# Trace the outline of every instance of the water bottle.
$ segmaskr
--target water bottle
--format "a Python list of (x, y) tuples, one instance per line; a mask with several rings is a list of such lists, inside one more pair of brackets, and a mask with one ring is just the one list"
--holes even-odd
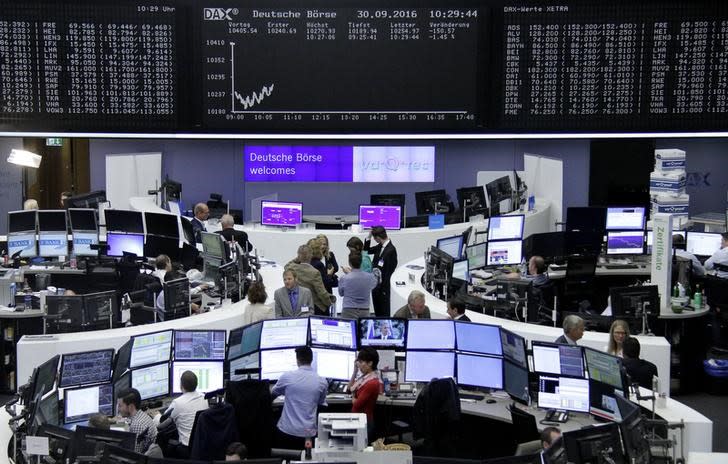
[(31, 309), (32, 305), (32, 294), (28, 293), (27, 292), (24, 296), (24, 306), (26, 310), (27, 310)]
[(523, 276), (527, 275), (528, 268), (524, 257), (523, 256), (520, 265), (520, 274)]
[(388, 377), (384, 376), (383, 380), (384, 390), (385, 395), (389, 395), (390, 391), (390, 382)]
[(77, 259), (75, 253), (72, 253), (70, 256), (70, 268), (73, 269), (77, 269)]
[(700, 310), (702, 307), (702, 294), (699, 286), (700, 285), (696, 286), (696, 290), (693, 297), (693, 306), (696, 310)]

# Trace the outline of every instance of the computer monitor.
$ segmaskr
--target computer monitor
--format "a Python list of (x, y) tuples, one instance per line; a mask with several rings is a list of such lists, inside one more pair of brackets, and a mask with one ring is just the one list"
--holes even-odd
[(395, 206), (400, 206), (403, 211), (405, 207), (406, 201), (405, 194), (370, 194), (370, 205)]
[(174, 351), (174, 360), (224, 360), (226, 346), (225, 342), (226, 330), (175, 330)]
[(621, 358), (611, 355), (605, 352), (586, 347), (584, 349), (585, 358), (590, 379), (607, 384), (619, 389), (626, 389), (626, 383), (622, 373), (622, 365)]
[(435, 349), (451, 350), (455, 349), (455, 335), (454, 322), (451, 320), (442, 320), (410, 319), (408, 323), (407, 350), (418, 349)]
[(509, 177), (508, 176), (504, 176), (486, 184), (485, 189), (487, 193), (491, 206), (493, 206), (504, 200), (510, 199), (512, 195), (512, 189)]
[(359, 325), (360, 335), (359, 340), (360, 346), (372, 346), (378, 348), (388, 348), (392, 349), (403, 348), (405, 344), (406, 334), (406, 320), (402, 319), (386, 318), (359, 318)]
[(458, 202), (459, 210), (464, 213), (465, 220), (469, 219), (471, 216), (479, 214), (488, 214), (488, 208), (485, 193), (483, 186), (475, 186), (473, 187), (464, 187), (456, 190), (456, 194)]
[(116, 394), (131, 388), (131, 371), (127, 371), (117, 379), (116, 378), (113, 382), (115, 395)]
[(131, 370), (131, 387), (138, 390), (142, 400), (146, 400), (156, 398), (168, 396), (170, 393), (170, 367), (168, 362), (134, 369)]
[(260, 338), (260, 349), (285, 348), (302, 346), (307, 344), (308, 330), (308, 318), (299, 318), (295, 319), (284, 319), (264, 320)]
[(466, 247), (466, 254), (468, 262), (469, 269), (472, 270), (481, 269), (487, 265), (487, 243), (483, 242), (470, 246)]
[(83, 296), (79, 295), (46, 295), (46, 309), (45, 326), (47, 334), (81, 332), (84, 328), (84, 313)]
[(118, 380), (129, 368), (130, 359), (132, 347), (132, 339), (130, 339), (126, 342), (117, 350), (114, 362), (113, 372), (112, 377), (112, 381)]
[(687, 233), (686, 246), (687, 251), (697, 256), (711, 256), (721, 248), (721, 233), (690, 232)]
[(120, 257), (124, 256), (124, 253), (131, 253), (139, 257), (144, 257), (144, 235), (138, 234), (123, 234), (110, 232), (106, 234), (107, 246), (107, 256), (116, 257)]
[[(243, 356), (238, 357), (229, 361), (229, 380), (234, 381), (244, 380), (249, 377), (256, 379), (260, 379), (260, 356), (258, 352), (254, 352)], [(255, 370), (255, 373), (251, 373), (250, 376), (236, 373), (239, 370)]]
[(603, 234), (606, 228), (606, 211), (604, 207), (567, 207), (566, 231), (595, 232)]
[(457, 260), (461, 259), (462, 255), (463, 245), (463, 235), (455, 235), (457, 236), (446, 237), (437, 239), (437, 248), (442, 251), (446, 253), (454, 259)]
[(538, 383), (539, 387), (538, 394), (538, 407), (543, 408), (565, 410), (579, 412), (589, 412), (589, 383), (588, 379), (564, 377), (553, 375), (547, 375), (543, 374), (539, 376)]
[(362, 229), (370, 229), (375, 226), (382, 226), (388, 230), (399, 230), (401, 227), (401, 207), (399, 206), (359, 205), (359, 224)]
[(53, 233), (51, 232), (39, 232), (38, 249), (38, 255), (47, 258), (57, 258), (63, 256), (68, 256), (68, 243), (66, 231)]
[[(70, 449), (69, 458), (69, 462), (74, 462), (77, 457), (91, 457), (96, 458), (102, 455), (106, 446), (112, 445), (129, 450), (134, 450), (137, 437), (137, 433), (114, 430), (106, 430), (93, 427), (77, 426), (75, 432)], [(78, 461), (83, 463), (83, 460)]]
[(114, 416), (116, 401), (114, 397), (113, 385), (110, 382), (105, 384), (64, 390), (64, 423), (68, 424), (77, 422), (86, 421), (94, 414), (100, 413), (107, 416)]
[(180, 383), (181, 374), (187, 371), (191, 371), (197, 376), (198, 382), (197, 391), (206, 393), (218, 390), (224, 388), (224, 361), (179, 361), (175, 360), (172, 364), (172, 381), (173, 387), (172, 392), (175, 394), (183, 393)]
[(457, 384), (464, 386), (483, 388), (490, 388), (499, 390), (503, 390), (503, 362), (502, 358), (474, 355), (461, 353), (457, 353), (456, 357), (457, 375)]
[[(653, 240), (654, 234), (652, 230), (648, 230), (646, 233), (646, 253), (651, 255), (652, 251)], [(686, 231), (673, 231), (671, 235), (681, 235), (685, 240), (688, 234)], [(687, 248), (687, 243), (686, 246)]]
[(449, 212), (449, 197), (444, 189), (420, 192), (415, 192), (416, 209), (417, 215), (423, 215), (447, 213)]
[(522, 249), (523, 257), (528, 260), (533, 256), (541, 256), (548, 262), (552, 262), (557, 259), (567, 256), (566, 250), (567, 246), (566, 239), (566, 232), (550, 232), (544, 233), (532, 234), (523, 241)]
[(347, 349), (357, 349), (357, 321), (346, 319), (335, 319), (315, 317), (309, 318), (311, 343), (312, 346), (331, 347), (335, 347)]
[(131, 234), (144, 234), (143, 216), (141, 211), (124, 210), (114, 209), (106, 209), (104, 213), (106, 229), (109, 232), (125, 232)]
[(98, 256), (98, 249), (92, 249), (92, 245), (99, 245), (99, 237), (97, 232), (80, 232), (74, 231), (72, 235), (72, 243), (73, 253), (77, 256)]
[(566, 256), (574, 255), (589, 256), (597, 256), (601, 254), (602, 246), (604, 239), (604, 233), (602, 232), (587, 231), (583, 232), (577, 231), (566, 232), (565, 244), (565, 252)]
[(347, 381), (351, 379), (354, 372), (354, 367), (357, 356), (356, 351), (324, 348), (317, 348), (312, 348), (313, 354), (313, 360), (312, 367), (321, 377), (336, 380)]
[(463, 281), (470, 282), (470, 277), (469, 260), (465, 259), (453, 261), (453, 266), (451, 276), (451, 278)]
[(31, 211), (16, 211), (8, 212), (8, 232), (9, 234), (25, 232), (36, 232), (36, 224), (37, 210), (33, 210)]
[(201, 234), (201, 238), (203, 249), (203, 253), (208, 256), (220, 259), (223, 259), (225, 255), (225, 246), (223, 237), (219, 234), (215, 233), (203, 232)]
[[(38, 402), (34, 415), (34, 424), (40, 426), (44, 424), (48, 424), (57, 426), (61, 424), (61, 415), (59, 409), (59, 400), (58, 391), (55, 391)], [(31, 425), (30, 433), (34, 433)]]
[(160, 213), (144, 212), (144, 218), (146, 226), (146, 233), (149, 235), (155, 235), (179, 239), (179, 220), (177, 215)]
[(278, 380), (283, 373), (298, 369), (295, 350), (294, 348), (284, 348), (282, 349), (262, 350), (260, 353), (260, 376), (261, 380)]
[(129, 367), (133, 369), (138, 367), (170, 361), (173, 336), (173, 330), (167, 330), (141, 335), (132, 336), (132, 348), (129, 363)]
[(288, 227), (294, 227), (302, 223), (302, 213), (303, 203), (268, 201), (261, 201), (261, 202), (261, 224), (264, 225)]
[(104, 448), (100, 463), (105, 464), (142, 464), (146, 462), (146, 456), (142, 454), (136, 453), (133, 449), (129, 450), (112, 445), (106, 445)]
[(607, 232), (607, 255), (639, 255), (644, 254), (644, 231), (639, 230), (637, 231), (611, 231)]
[(68, 354), (63, 354), (61, 363), (59, 388), (64, 388), (89, 384), (109, 382), (111, 378), (112, 365), (114, 354), (114, 349), (99, 350)]
[(562, 438), (566, 452), (568, 462), (577, 464), (598, 463), (607, 462), (611, 464), (626, 464), (627, 462), (623, 450), (618, 425), (613, 423), (585, 427), (581, 429), (563, 433)]
[(229, 335), (228, 346), (227, 359), (231, 360), (259, 350), (262, 327), (262, 321), (246, 326), (232, 330)]
[(523, 235), (524, 221), (525, 215), (509, 215), (507, 216), (501, 216), (491, 217), (489, 221), (488, 237), (488, 241), (507, 240), (521, 240)]
[(144, 247), (144, 256), (150, 258), (155, 258), (162, 254), (166, 255), (174, 262), (180, 262), (180, 242), (178, 238), (165, 237), (152, 235), (147, 235)]
[(107, 201), (106, 196), (106, 192), (103, 190), (98, 190), (81, 194), (75, 195), (64, 200), (64, 205), (68, 208), (98, 208), (99, 204)]
[(185, 277), (164, 282), (163, 286), (164, 306), (164, 320), (172, 320), (190, 315), (190, 296), (189, 279)]
[(471, 323), (469, 322), (455, 321), (456, 345), (457, 350), (463, 352), (501, 356), (503, 355), (501, 340), (500, 327), (493, 325)]
[(583, 351), (581, 346), (552, 344), (548, 343), (532, 341), (533, 363), (533, 368), (534, 372), (584, 378), (584, 370)]
[(54, 462), (67, 462), (68, 453), (71, 443), (76, 433), (59, 425), (43, 424), (37, 429), (36, 435), (40, 437), (47, 437), (49, 440), (49, 445), (50, 457), (56, 461)]
[(645, 227), (645, 207), (608, 207), (606, 217), (606, 231), (623, 230), (643, 230)]
[(36, 238), (36, 234), (33, 230), (32, 232), (22, 233), (17, 232), (9, 234), (7, 237), (8, 255), (12, 257), (29, 258), (37, 256)]
[(642, 317), (643, 312), (649, 315), (655, 315), (660, 313), (660, 301), (658, 289), (657, 285), (642, 285), (644, 286), (620, 287), (610, 288), (609, 292), (613, 316), (618, 318), (627, 317)]
[(31, 402), (42, 397), (53, 389), (56, 381), (60, 356), (56, 355), (42, 364), (37, 369), (37, 373), (35, 377), (35, 381), (31, 398)]
[(516, 334), (501, 327), (500, 330), (501, 343), (503, 356), (508, 360), (524, 368), (528, 367), (526, 351), (526, 343), (525, 338), (520, 335)]
[(116, 290), (110, 290), (103, 292), (99, 292), (83, 295), (84, 307), (84, 326), (86, 330), (97, 330), (111, 328), (111, 321), (118, 312), (118, 300)]
[(522, 260), (522, 240), (512, 240), (510, 241), (498, 241), (488, 242), (487, 257), (487, 266), (499, 266), (520, 264)]
[(96, 216), (96, 210), (88, 208), (71, 208), (67, 210), (72, 231), (98, 231)]
[(37, 212), (38, 232), (66, 232), (68, 226), (67, 221), (66, 210), (38, 210)]
[(423, 351), (410, 351), (408, 350), (406, 354), (405, 371), (405, 382), (430, 382), (433, 378), (454, 377), (455, 373), (455, 354), (451, 352)]
[(523, 404), (528, 404), (530, 399), (529, 396), (529, 376), (528, 369), (513, 363), (512, 363), (506, 358), (503, 363), (503, 381), (505, 391), (515, 400)]
[(632, 463), (639, 464), (649, 464), (651, 461), (651, 451), (646, 436), (639, 406), (619, 395), (615, 396), (621, 417), (621, 421), (619, 425), (626, 455)]
[(590, 379), (590, 413), (595, 416), (600, 418), (614, 421), (619, 419), (619, 412), (616, 401), (616, 396), (622, 394), (625, 390), (618, 389), (605, 383)]

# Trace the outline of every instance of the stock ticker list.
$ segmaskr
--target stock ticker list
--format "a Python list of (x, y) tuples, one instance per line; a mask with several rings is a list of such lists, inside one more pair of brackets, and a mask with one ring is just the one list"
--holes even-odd
[(15, 128), (38, 127), (37, 120), (43, 120), (45, 128), (66, 130), (171, 129), (176, 127), (177, 101), (175, 26), (175, 6), (148, 4), (95, 4), (77, 5), (66, 3), (26, 5), (14, 2), (5, 4), (0, 12), (0, 127), (11, 125)]
[(685, 5), (649, 3), (642, 5), (572, 2), (547, 6), (511, 5), (503, 8), (502, 55), (503, 71), (501, 124), (503, 128), (572, 129), (598, 129), (604, 127), (629, 130), (638, 129), (724, 128), (728, 117), (728, 9), (718, 1), (707, 10), (703, 1), (700, 11), (689, 2)]
[(473, 8), (442, 9), (422, 8), (275, 8), (263, 5), (258, 8), (227, 6), (223, 8), (203, 8), (201, 14), (204, 127), (208, 129), (257, 128), (290, 128), (303, 130), (330, 129), (466, 129), (478, 127), (481, 122), (478, 105), (480, 42), (483, 36), (484, 10)]

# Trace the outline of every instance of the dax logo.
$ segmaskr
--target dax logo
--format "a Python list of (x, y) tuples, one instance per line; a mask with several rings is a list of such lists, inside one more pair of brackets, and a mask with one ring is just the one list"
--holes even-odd
[(687, 176), (687, 185), (691, 187), (710, 187), (711, 185), (709, 177), (711, 173), (709, 172), (689, 172)]
[(204, 8), (203, 11), (204, 16), (204, 20), (215, 21), (232, 20), (232, 16), (239, 14), (237, 8)]

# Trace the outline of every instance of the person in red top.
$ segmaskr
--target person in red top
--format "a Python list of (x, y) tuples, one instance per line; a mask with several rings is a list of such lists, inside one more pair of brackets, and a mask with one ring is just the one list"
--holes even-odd
[[(374, 430), (374, 410), (378, 396), (383, 390), (383, 386), (377, 369), (379, 360), (378, 352), (373, 348), (368, 346), (362, 348), (359, 352), (355, 364), (355, 369), (349, 384), (349, 389), (353, 397), (352, 412), (357, 413), (365, 413), (367, 416), (367, 429), (370, 443), (373, 439)], [(361, 376), (357, 377), (360, 372)]]

